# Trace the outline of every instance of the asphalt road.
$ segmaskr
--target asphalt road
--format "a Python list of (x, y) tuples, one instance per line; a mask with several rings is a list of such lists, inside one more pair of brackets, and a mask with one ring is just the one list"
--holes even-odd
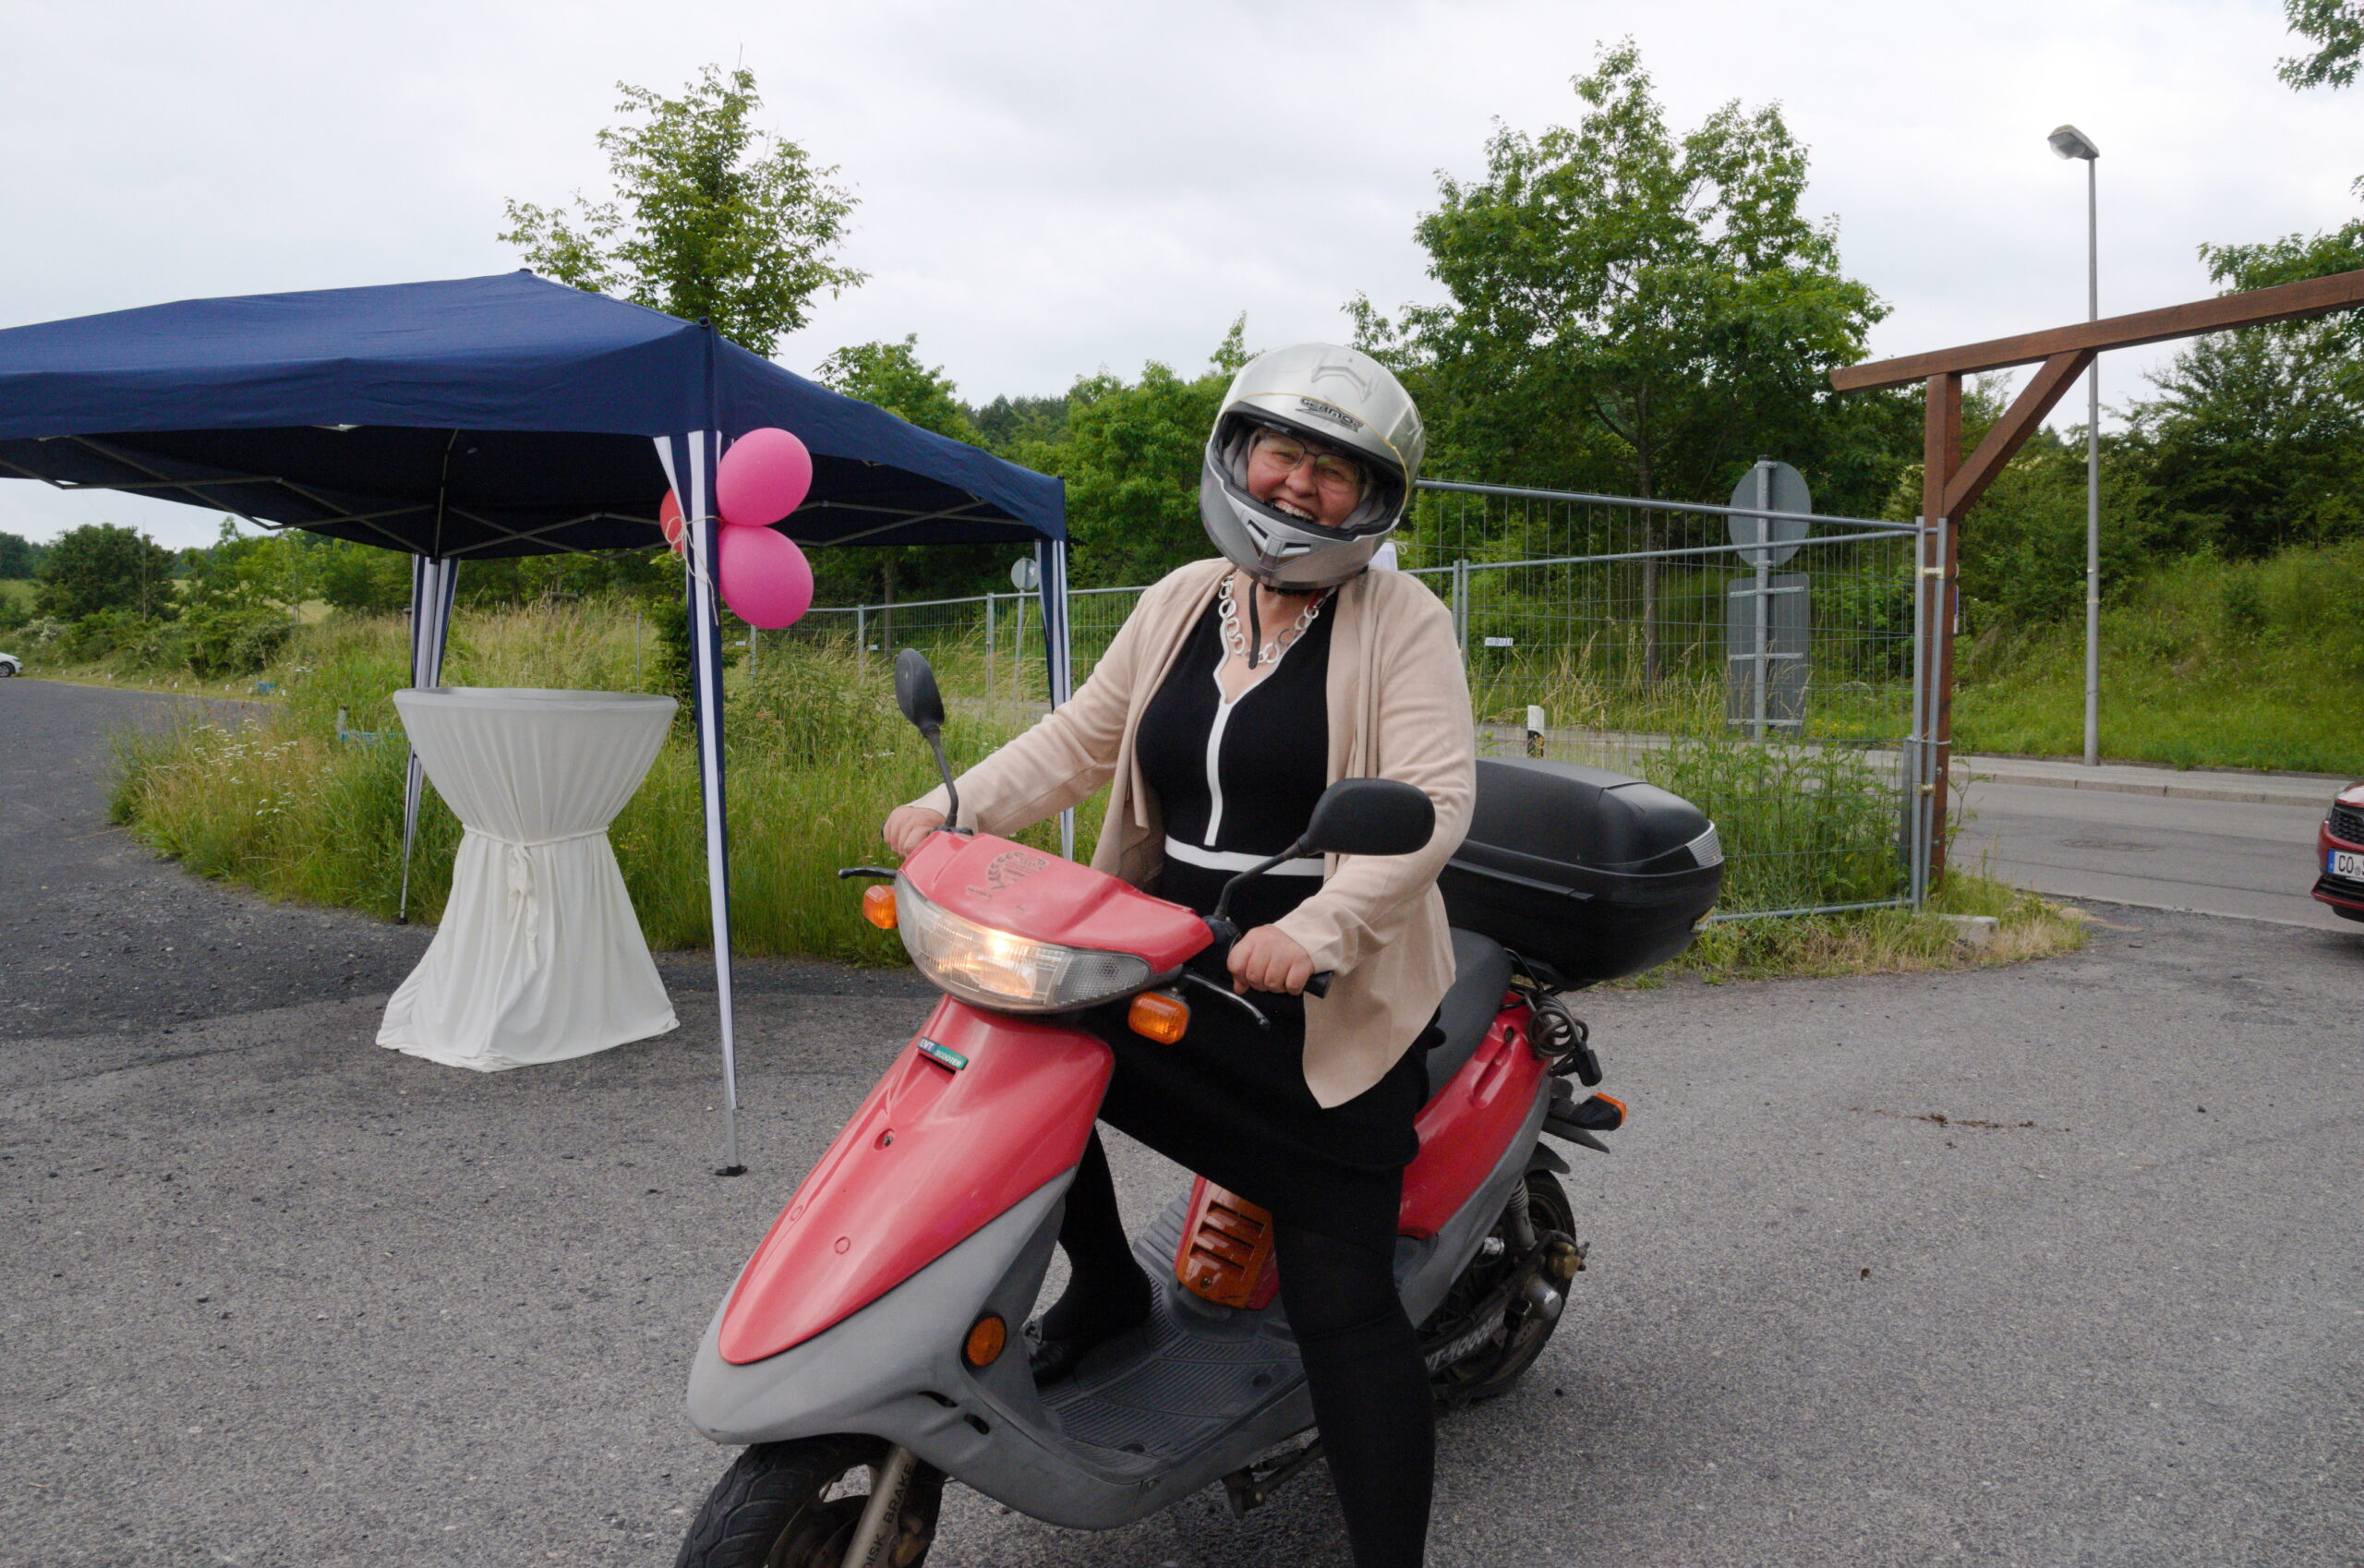
[(1974, 779), (1963, 791), (1970, 816), (1954, 848), (1955, 864), (1984, 867), (1999, 878), (2053, 895), (2290, 923), (2327, 931), (2364, 931), (2364, 925), (2345, 921), (2308, 895), (2317, 875), (2316, 834), (2338, 785), (2325, 782), (2313, 804), (2240, 802), (2086, 790)]
[[(1556, 1340), (1520, 1390), (1444, 1426), (1431, 1562), (1441, 1565), (1835, 1563), (2353, 1565), (2364, 1537), (2364, 1264), (2354, 1243), (2364, 1155), (2364, 930), (2319, 932), (2184, 915), (2108, 912), (2087, 952), (2041, 965), (1928, 977), (1665, 987), (1585, 998), (1615, 1091), (1634, 1108), (1613, 1157), (1585, 1154), (1570, 1184), (1593, 1255)], [(136, 702), (0, 684), (0, 914), (39, 913), (62, 883), (127, 890), (78, 904), (77, 947), (13, 923), (0, 975), (0, 1564), (662, 1564), (725, 1455), (688, 1431), (678, 1408), (688, 1351), (745, 1250), (922, 1010), (902, 977), (759, 964), (742, 1000), (748, 1177), (716, 1179), (711, 997), (694, 993), (695, 964), (667, 962), (685, 1028), (585, 1060), (486, 1078), (372, 1047), (388, 971), (419, 936), (181, 882), (100, 827), (87, 737)], [(1239, 1524), (1211, 1495), (1107, 1537), (1053, 1531), (954, 1489), (932, 1563), (940, 1568), (1336, 1568), (1346, 1562), (1333, 1507), (1317, 1476)], [(173, 887), (176, 925), (243, 931), (187, 980), (116, 993), (156, 952), (79, 959), (153, 931), (143, 899)], [(1136, 1209), (1163, 1200), (1179, 1176), (1137, 1150), (1117, 1150), (1120, 1189)], [(13, 814), (30, 792), (49, 798), (64, 850), (26, 857)], [(179, 1011), (199, 972), (253, 1002)], [(42, 978), (71, 961), (85, 1002)]]

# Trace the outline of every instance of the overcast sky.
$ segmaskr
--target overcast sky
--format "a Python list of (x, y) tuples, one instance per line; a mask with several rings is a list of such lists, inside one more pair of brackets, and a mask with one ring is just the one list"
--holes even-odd
[[(1242, 309), (1251, 347), (1347, 333), (1340, 305), (1363, 291), (1386, 307), (1434, 296), (1411, 225), (1434, 201), (1437, 171), (1475, 175), (1494, 121), (1532, 131), (1577, 117), (1570, 85), (1606, 40), (1634, 36), (1678, 128), (1729, 100), (1779, 103), (1814, 159), (1809, 210), (1839, 219), (1844, 266), (1893, 307), (1874, 352), (1903, 353), (2080, 319), (2084, 312), (2084, 172), (2052, 156), (2045, 133), (2073, 121), (2102, 148), (2103, 310), (2115, 314), (2211, 293), (2195, 246), (2334, 226), (2357, 211), (2347, 183), (2364, 169), (2364, 91), (2291, 93), (2273, 73), (2293, 46), (2275, 0), (1987, 0), (1971, 6), (1892, 0), (1391, 3), (986, 4), (707, 0), (661, 6), (589, 0), (412, 0), (402, 6), (0, 0), (1, 326), (183, 298), (476, 275), (519, 264), (497, 235), (506, 197), (552, 203), (606, 178), (593, 133), (614, 121), (618, 79), (674, 92), (710, 60), (756, 72), (769, 126), (838, 169), (862, 199), (847, 257), (871, 282), (820, 308), (778, 357), (806, 374), (835, 346), (911, 332), (971, 398), (1057, 392), (1103, 366), (1130, 376), (1150, 357), (1194, 372)], [(0, 526), (42, 538), (84, 521), (134, 521), (175, 546), (210, 538), (214, 518), (193, 510), (0, 480)], [(2104, 360), (2105, 400), (2125, 399), (2165, 351), (2129, 351)]]

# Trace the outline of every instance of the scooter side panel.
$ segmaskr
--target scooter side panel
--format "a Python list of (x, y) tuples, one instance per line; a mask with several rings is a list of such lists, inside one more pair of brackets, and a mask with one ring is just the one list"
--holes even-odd
[(1438, 1095), (1416, 1120), (1421, 1152), (1405, 1171), (1398, 1235), (1418, 1238), (1431, 1237), (1465, 1206), (1491, 1173), (1496, 1160), (1533, 1108), (1547, 1068), (1528, 1044), (1525, 1007), (1502, 1009), (1484, 1040), (1442, 1094)]
[(746, 1267), (721, 1314), (718, 1346), (725, 1359), (741, 1365), (765, 1359), (819, 1333), (892, 1290), (1079, 1161), (1114, 1067), (1106, 1043), (1068, 1025), (984, 1013), (948, 998), (942, 1001), (796, 1192)]
[(1444, 1301), (1453, 1284), (1476, 1255), (1514, 1194), (1525, 1181), (1550, 1102), (1548, 1080), (1538, 1080), (1517, 1127), (1460, 1210), (1449, 1217), (1429, 1239), (1398, 1236), (1397, 1284), (1408, 1315), (1416, 1324), (1424, 1323)]

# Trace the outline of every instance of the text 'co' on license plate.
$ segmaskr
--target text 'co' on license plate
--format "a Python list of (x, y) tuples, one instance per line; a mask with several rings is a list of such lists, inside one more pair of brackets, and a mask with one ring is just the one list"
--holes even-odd
[(2327, 870), (2332, 876), (2364, 881), (2364, 852), (2337, 850), (2329, 852)]

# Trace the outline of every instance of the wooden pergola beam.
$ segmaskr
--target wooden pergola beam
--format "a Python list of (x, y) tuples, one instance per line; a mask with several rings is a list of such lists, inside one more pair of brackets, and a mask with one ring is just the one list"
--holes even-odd
[(1942, 504), (1936, 515), (1959, 519), (1977, 501), (2095, 357), (2094, 350), (2064, 351), (2047, 358), (2027, 385), (1945, 485)]
[(2364, 269), (2319, 278), (1951, 348), (1847, 367), (1830, 373), (1833, 388), (1841, 392), (1924, 382), (1939, 374), (1969, 375), (2045, 360), (2065, 353), (2094, 353), (2236, 328), (2278, 322), (2364, 305)]
[[(2364, 270), (1943, 350), (1859, 365), (1831, 372), (1832, 386), (1839, 392), (1925, 383), (1923, 514), (1932, 524), (1948, 524), (1924, 535), (1922, 573), (1936, 583), (1936, 646), (1932, 674), (1931, 738), (1936, 752), (1932, 781), (1922, 788), (1932, 797), (1935, 821), (1945, 824), (1948, 807), (1960, 523), (2064, 394), (2101, 351), (2308, 317), (2364, 305)], [(1972, 374), (2030, 363), (2042, 366), (1972, 454), (1961, 454), (1962, 380)], [(1941, 830), (1931, 847), (1930, 875), (1943, 875), (1945, 838)]]

